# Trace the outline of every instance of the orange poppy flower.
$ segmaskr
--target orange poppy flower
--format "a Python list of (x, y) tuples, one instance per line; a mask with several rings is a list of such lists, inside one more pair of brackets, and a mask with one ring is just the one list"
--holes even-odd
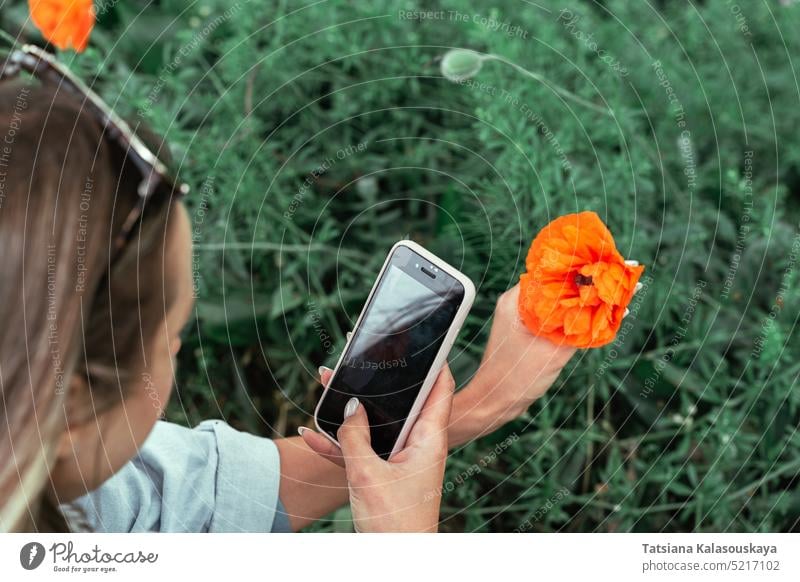
[(581, 348), (599, 347), (613, 341), (644, 267), (626, 265), (623, 258), (617, 250), (611, 234), (595, 212), (583, 212), (560, 217), (548, 224), (534, 239), (526, 259), (527, 273), (521, 275), (518, 310), (523, 322), (531, 332), (559, 344), (565, 344)]
[(32, 21), (50, 43), (62, 50), (72, 47), (76, 52), (82, 52), (87, 46), (90, 34), (95, 22), (95, 13), (92, 0), (29, 0), (29, 7)]

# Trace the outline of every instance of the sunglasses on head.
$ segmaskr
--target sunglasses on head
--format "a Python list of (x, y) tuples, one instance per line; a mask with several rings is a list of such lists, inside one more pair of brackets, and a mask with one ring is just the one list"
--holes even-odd
[(127, 123), (122, 119), (92, 90), (67, 68), (56, 60), (53, 56), (33, 45), (24, 45), (20, 48), (11, 52), (0, 72), (0, 81), (16, 77), (22, 70), (43, 82), (50, 82), (74, 94), (81, 100), (82, 106), (92, 113), (104, 129), (105, 136), (119, 146), (141, 175), (141, 181), (138, 187), (138, 200), (123, 223), (122, 228), (115, 242), (115, 253), (121, 250), (130, 239), (132, 233), (144, 210), (145, 203), (156, 195), (167, 196), (170, 200), (183, 198), (189, 191), (188, 185), (178, 181), (169, 171), (167, 167), (133, 131)]

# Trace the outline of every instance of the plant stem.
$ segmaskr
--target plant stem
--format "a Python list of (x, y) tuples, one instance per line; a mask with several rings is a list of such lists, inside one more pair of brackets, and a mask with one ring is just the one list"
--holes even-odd
[(241, 250), (264, 251), (295, 252), (333, 252), (342, 255), (350, 255), (360, 257), (366, 257), (364, 253), (320, 245), (285, 244), (268, 242), (255, 242), (251, 243), (199, 243), (194, 245), (195, 250), (212, 251), (226, 251)]
[(0, 29), (0, 38), (1, 38), (7, 41), (14, 47), (18, 44), (18, 39), (14, 38), (11, 34), (2, 29)]
[[(586, 460), (582, 483), (582, 491), (589, 492), (589, 488), (591, 483), (591, 474), (592, 460), (594, 453), (594, 441), (588, 438), (586, 453)], [(588, 433), (594, 423), (594, 414), (596, 387), (594, 383), (589, 386), (589, 392), (586, 399), (586, 429)]]
[(613, 111), (605, 107), (599, 106), (582, 98), (566, 89), (554, 83), (538, 73), (528, 70), (521, 66), (498, 55), (492, 54), (486, 54), (482, 55), (482, 60), (496, 60), (508, 65), (527, 76), (547, 86), (563, 97), (580, 105), (600, 113), (612, 117), (616, 116)]
[(800, 458), (793, 461), (774, 471), (763, 476), (759, 479), (744, 487), (726, 496), (729, 499), (735, 499), (743, 496), (766, 483), (767, 482), (788, 472), (796, 470), (800, 467)]

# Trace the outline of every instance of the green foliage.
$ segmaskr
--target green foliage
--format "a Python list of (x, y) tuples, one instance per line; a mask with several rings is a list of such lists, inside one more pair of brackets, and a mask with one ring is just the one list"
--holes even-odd
[[(479, 297), (452, 358), (455, 377), (465, 382), (478, 365), (496, 296), (516, 282), (530, 240), (547, 221), (560, 214), (592, 209), (610, 225), (622, 253), (647, 265), (648, 282), (615, 344), (577, 356), (550, 392), (519, 421), (452, 454), (445, 479), (455, 483), (443, 499), (444, 530), (679, 531), (796, 531), (800, 512), (800, 412), (797, 317), (800, 310), (797, 278), (800, 158), (794, 133), (800, 125), (797, 73), (799, 6), (763, 1), (743, 3), (738, 18), (727, 2), (546, 2), (450, 0), (435, 6), (413, 1), (294, 3), (166, 0), (140, 13), (143, 2), (118, 2), (103, 14), (88, 53), (71, 62), (122, 112), (168, 136), (180, 174), (191, 183), (199, 298), (194, 322), (188, 330), (170, 419), (189, 424), (214, 416), (265, 436), (288, 434), (310, 414), (319, 395), (316, 367), (336, 361), (327, 339), (339, 348), (390, 245), (409, 235), (466, 272), (479, 286)], [(441, 77), (440, 58), (453, 47), (502, 57), (486, 61), (476, 76), (456, 84)], [(399, 11), (443, 10), (442, 18), (413, 20)], [(562, 90), (615, 113), (611, 117), (564, 97)], [(493, 457), (494, 446), (513, 435), (512, 445)], [(513, 65), (545, 77), (547, 83), (534, 81)], [(482, 470), (466, 479), (458, 477), (477, 462)], [(495, 31), (486, 18), (511, 25)]]

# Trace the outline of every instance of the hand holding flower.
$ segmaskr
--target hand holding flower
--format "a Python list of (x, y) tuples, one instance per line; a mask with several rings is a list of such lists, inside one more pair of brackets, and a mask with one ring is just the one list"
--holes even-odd
[(584, 212), (558, 218), (546, 226), (533, 241), (526, 259), (527, 272), (520, 277), (520, 284), (503, 294), (498, 302), (488, 344), (479, 370), (472, 382), (456, 396), (451, 427), (451, 443), (455, 444), (489, 432), (524, 413), (554, 382), (577, 348), (599, 347), (613, 340), (627, 311), (627, 307), (633, 295), (642, 286), (638, 281), (644, 268), (635, 261), (625, 261), (617, 250), (612, 235), (594, 212)]

